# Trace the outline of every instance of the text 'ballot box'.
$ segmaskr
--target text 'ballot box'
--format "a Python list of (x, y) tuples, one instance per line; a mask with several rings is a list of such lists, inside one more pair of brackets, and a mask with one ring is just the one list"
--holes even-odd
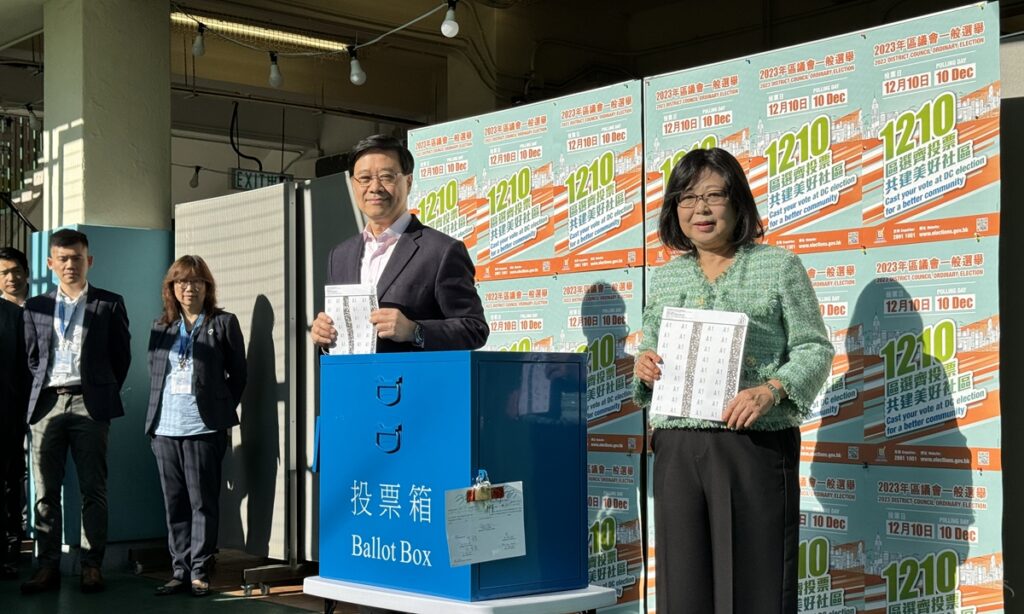
[[(467, 601), (471, 601), (587, 587), (585, 354), (456, 351), (321, 357), (320, 476), (320, 576)], [(445, 490), (468, 489), (480, 469), (486, 470), (492, 483), (522, 481), (526, 556), (451, 567), (445, 526)]]

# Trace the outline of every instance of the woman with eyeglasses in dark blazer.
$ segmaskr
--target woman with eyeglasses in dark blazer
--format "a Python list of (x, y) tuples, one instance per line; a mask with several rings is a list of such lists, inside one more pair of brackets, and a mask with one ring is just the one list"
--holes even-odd
[(217, 307), (215, 282), (205, 261), (197, 256), (186, 255), (176, 260), (167, 271), (162, 288), (163, 314), (152, 325), (148, 352), (151, 386), (146, 427), (156, 459), (164, 498), (173, 576), (171, 580), (156, 589), (156, 595), (162, 596), (190, 590), (195, 597), (206, 596), (209, 591), (209, 570), (217, 549), (222, 462), (228, 443), (228, 430), (239, 423), (236, 410), (245, 387), (247, 370), (243, 337), (237, 317)]

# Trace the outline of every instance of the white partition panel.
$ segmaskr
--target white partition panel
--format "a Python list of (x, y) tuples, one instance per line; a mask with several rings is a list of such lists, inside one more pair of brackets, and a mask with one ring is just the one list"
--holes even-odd
[(225, 482), (221, 499), (220, 547), (244, 549), (248, 553), (276, 559), (288, 559), (294, 534), (290, 535), (288, 517), (295, 514), (294, 496), (288, 490), (294, 486), (295, 455), (294, 378), (295, 311), (294, 266), (294, 184), (283, 184), (258, 190), (176, 205), (175, 255), (196, 254), (207, 260), (217, 284), (218, 305), (238, 316), (245, 339), (248, 364), (248, 383), (239, 408), (241, 425), (231, 431), (231, 441), (224, 463)]
[(363, 219), (353, 201), (346, 174), (342, 173), (304, 182), (298, 186), (297, 205), (299, 221), (297, 225), (300, 283), (299, 303), (304, 324), (297, 339), (298, 396), (300, 439), (303, 443), (298, 450), (301, 479), (300, 511), (300, 546), (299, 559), (305, 561), (318, 561), (319, 487), (319, 476), (311, 471), (315, 450), (315, 421), (318, 414), (319, 370), (317, 357), (319, 353), (309, 339), (307, 332), (316, 314), (324, 309), (324, 291), (329, 253), (334, 246), (361, 231)]

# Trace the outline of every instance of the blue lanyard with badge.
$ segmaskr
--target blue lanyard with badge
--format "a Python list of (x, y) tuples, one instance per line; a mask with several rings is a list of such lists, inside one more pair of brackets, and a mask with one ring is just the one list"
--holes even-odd
[(193, 395), (193, 349), (196, 335), (200, 331), (206, 314), (200, 314), (193, 326), (191, 332), (187, 331), (183, 317), (179, 323), (177, 362), (176, 368), (172, 368), (171, 381), (171, 393), (175, 395)]
[(66, 314), (66, 302), (58, 296), (58, 320), (59, 342), (55, 355), (53, 374), (71, 374), (76, 352), (73, 341), (74, 336), (72, 331), (72, 339), (68, 340), (68, 330), (72, 328), (73, 320), (81, 299), (72, 304), (70, 314)]

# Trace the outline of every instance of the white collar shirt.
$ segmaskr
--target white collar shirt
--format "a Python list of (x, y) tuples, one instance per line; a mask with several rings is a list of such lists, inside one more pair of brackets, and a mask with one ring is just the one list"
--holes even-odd
[[(47, 377), (43, 387), (72, 386), (81, 384), (81, 352), (84, 335), (84, 319), (89, 285), (87, 284), (77, 298), (71, 299), (58, 287), (56, 295), (53, 318), (53, 331), (51, 336), (50, 355), (47, 370)], [(71, 352), (71, 359), (70, 373), (54, 373), (57, 351), (63, 349)], [(68, 320), (66, 330), (62, 335), (63, 322), (61, 317), (62, 305), (64, 318)]]
[(375, 237), (367, 226), (362, 233), (364, 246), (360, 272), (360, 283), (371, 286), (376, 290), (381, 275), (388, 263), (402, 234), (406, 229), (411, 221), (411, 214), (406, 212), (389, 227)]

